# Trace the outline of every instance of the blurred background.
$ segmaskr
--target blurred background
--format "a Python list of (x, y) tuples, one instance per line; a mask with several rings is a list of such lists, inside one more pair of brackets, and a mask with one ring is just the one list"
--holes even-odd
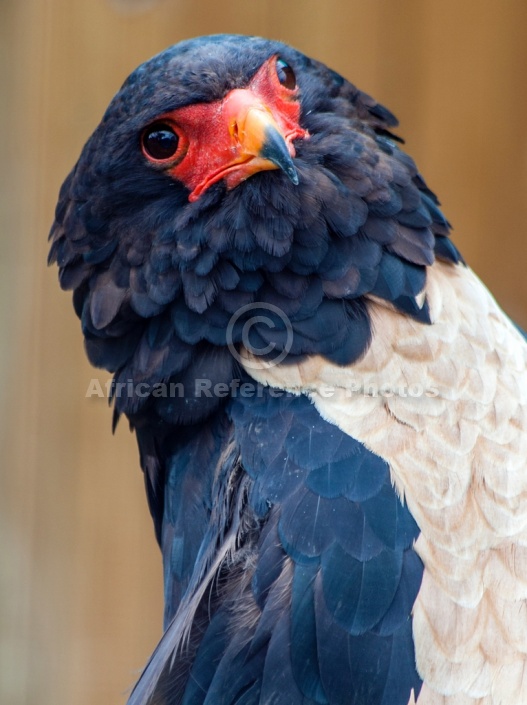
[(161, 564), (146, 505), (134, 438), (123, 423), (112, 438), (111, 413), (103, 399), (85, 397), (91, 378), (108, 379), (85, 363), (79, 326), (68, 295), (59, 291), (56, 269), (46, 269), (47, 239), (58, 189), (111, 98), (129, 72), (148, 57), (180, 39), (202, 34), (228, 32), (264, 35), (283, 40), (332, 66), (397, 114), (406, 144), (453, 224), (456, 243), (508, 313), (527, 327), (527, 226), (527, 2), (521, 0), (190, 0), (0, 0), (0, 445), (0, 704), (5, 705), (77, 705), (122, 703), (160, 635), (162, 613)]

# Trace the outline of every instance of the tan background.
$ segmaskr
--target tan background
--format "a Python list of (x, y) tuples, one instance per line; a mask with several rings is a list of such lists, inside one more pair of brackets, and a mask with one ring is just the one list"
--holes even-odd
[(527, 326), (526, 230), (527, 208), (527, 2), (521, 0), (162, 0), (158, 2), (121, 0), (0, 0), (0, 392), (0, 442), (2, 450), (0, 501), (0, 704), (5, 705), (77, 705), (121, 703), (161, 632), (161, 566), (144, 498), (134, 439), (123, 424), (112, 439), (109, 412), (104, 401), (84, 397), (93, 372), (84, 360), (80, 331), (68, 296), (58, 290), (55, 270), (46, 270), (47, 236), (58, 188), (110, 99), (128, 73), (145, 58), (184, 37), (215, 32), (255, 33), (282, 39), (331, 65), (392, 109), (399, 116), (408, 149), (437, 193), (455, 227), (455, 241), (506, 309), (520, 324)]

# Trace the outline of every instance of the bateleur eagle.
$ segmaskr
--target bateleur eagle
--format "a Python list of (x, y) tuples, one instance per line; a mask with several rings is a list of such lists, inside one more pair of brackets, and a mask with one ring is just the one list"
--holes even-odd
[(90, 362), (113, 373), (114, 418), (126, 414), (137, 436), (148, 499), (164, 564), (165, 632), (131, 695), (129, 705), (518, 705), (527, 703), (527, 423), (526, 342), (457, 252), (436, 198), (391, 131), (398, 122), (390, 112), (333, 71), (284, 44), (255, 37), (221, 35), (183, 41), (143, 64), (125, 81), (61, 189), (51, 240), (50, 261), (59, 264), (61, 287), (72, 290)]

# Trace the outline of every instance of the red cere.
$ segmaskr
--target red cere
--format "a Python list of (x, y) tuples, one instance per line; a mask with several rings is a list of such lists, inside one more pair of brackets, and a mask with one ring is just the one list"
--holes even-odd
[(258, 171), (281, 168), (261, 154), (270, 130), (284, 140), (284, 149), (292, 159), (295, 155), (294, 140), (309, 138), (308, 132), (299, 126), (300, 110), (297, 88), (292, 89), (280, 83), (277, 73), (277, 57), (274, 56), (262, 65), (246, 89), (234, 89), (220, 101), (190, 105), (161, 116), (156, 121), (171, 125), (179, 138), (179, 145), (175, 156), (165, 161), (170, 175), (184, 184), (190, 191), (189, 201), (195, 201), (213, 184), (224, 178), (228, 188), (233, 188)]

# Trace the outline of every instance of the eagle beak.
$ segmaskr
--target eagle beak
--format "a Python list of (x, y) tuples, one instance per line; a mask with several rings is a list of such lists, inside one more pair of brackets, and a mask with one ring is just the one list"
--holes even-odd
[(223, 100), (208, 104), (189, 105), (171, 114), (177, 125), (188, 126), (191, 130), (196, 125), (200, 125), (200, 132), (191, 137), (187, 157), (172, 169), (173, 175), (187, 185), (190, 191), (189, 201), (196, 202), (211, 185), (223, 180), (230, 191), (254, 174), (262, 171), (281, 169), (294, 185), (298, 185), (299, 179), (293, 160), (296, 155), (293, 140), (308, 138), (308, 133), (298, 123), (299, 106), (297, 102), (279, 103), (271, 97), (267, 99), (250, 88), (231, 90)]
[(281, 169), (296, 186), (299, 182), (297, 172), (292, 160), (295, 154), (295, 150), (292, 141), (297, 135), (283, 134), (270, 110), (264, 105), (252, 100), (247, 91), (239, 90), (232, 92), (227, 98), (225, 108), (227, 115), (232, 115), (229, 121), (229, 129), (237, 154), (237, 160), (240, 165), (240, 170), (245, 172), (246, 178), (259, 170)]

